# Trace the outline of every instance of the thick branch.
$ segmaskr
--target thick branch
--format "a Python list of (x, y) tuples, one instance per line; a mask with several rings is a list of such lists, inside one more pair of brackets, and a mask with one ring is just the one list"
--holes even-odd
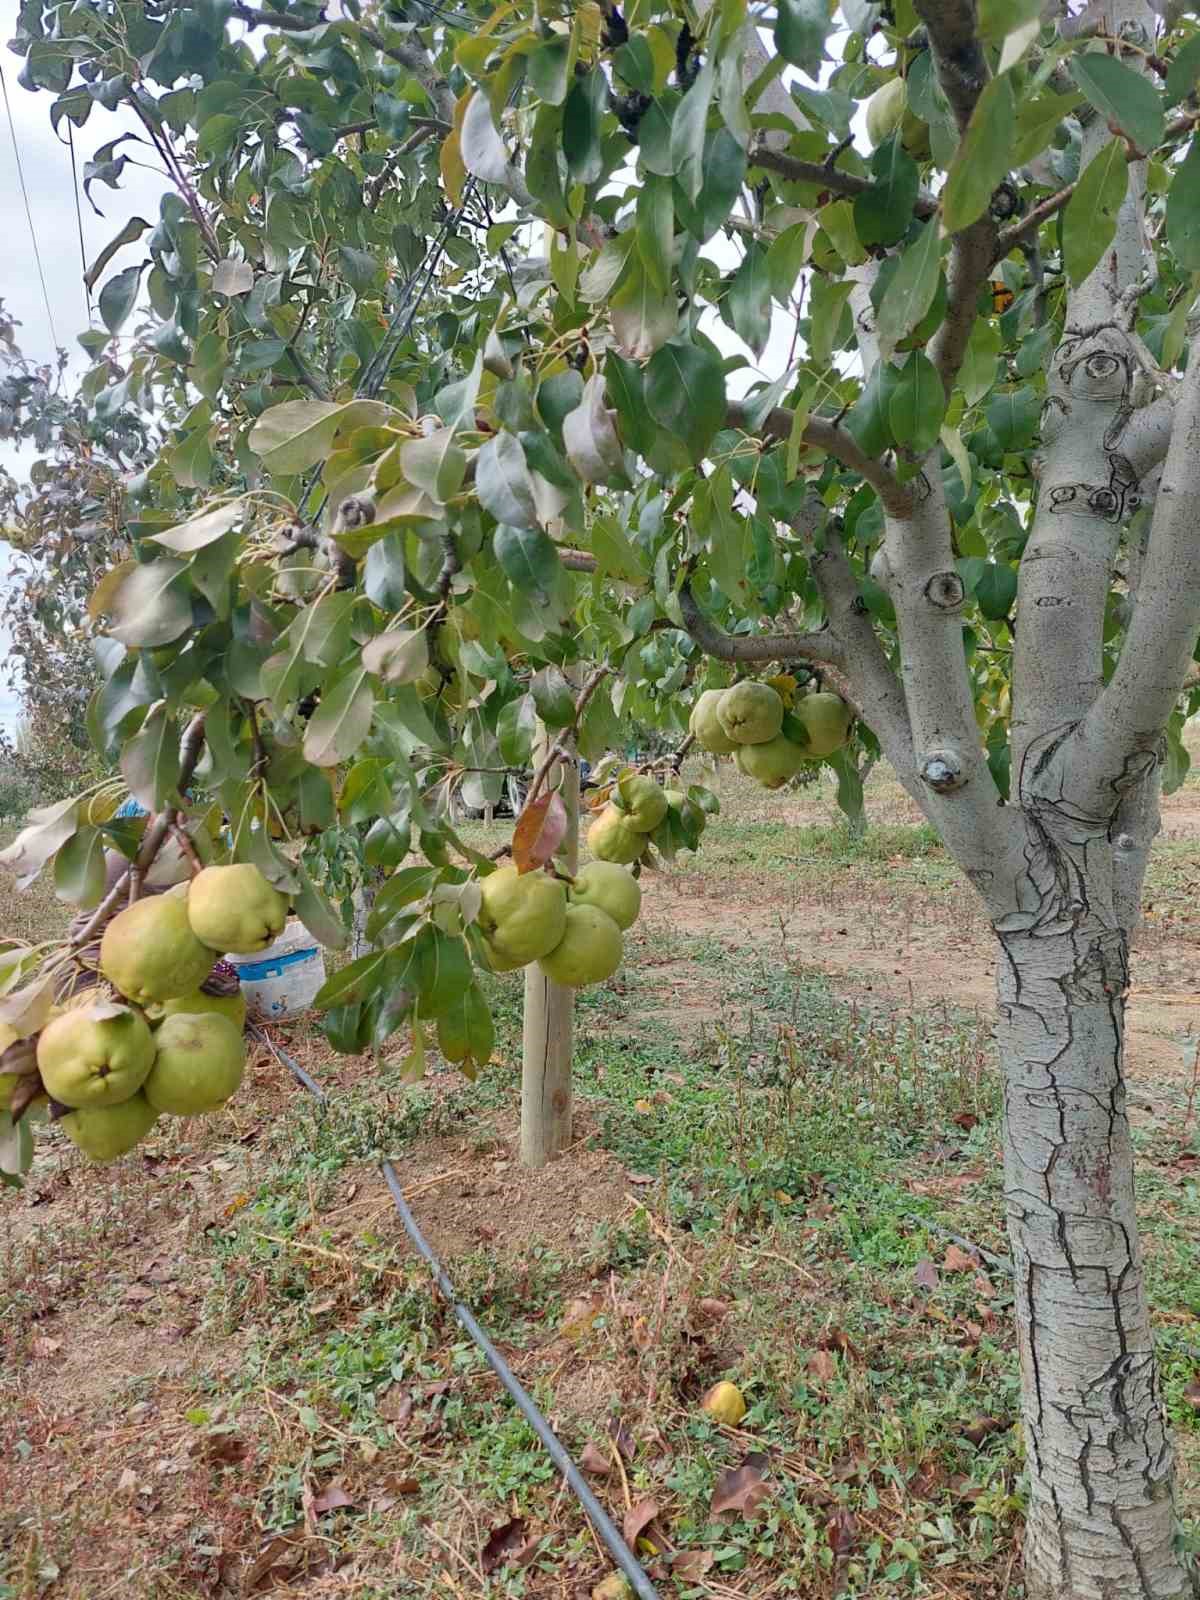
[[(867, 454), (848, 432), (829, 419), (811, 416), (802, 434), (804, 443), (832, 455), (861, 476), (874, 488), (885, 508), (895, 516), (907, 516), (911, 511), (912, 497), (908, 488), (903, 486), (883, 462)], [(783, 408), (775, 408), (767, 414), (758, 431), (767, 436), (783, 441), (790, 439), (794, 421), (793, 412)], [(744, 403), (734, 402), (728, 408), (729, 426), (748, 429)]]
[(916, 0), (915, 8), (926, 28), (940, 86), (950, 106), (960, 130), (965, 130), (977, 101), (990, 76), (978, 33), (975, 0)]
[[(835, 193), (852, 198), (872, 188), (873, 181), (838, 169), (827, 164), (805, 161), (759, 143), (751, 151), (751, 164), (776, 173), (788, 180), (812, 184)], [(933, 216), (939, 207), (936, 197), (923, 190), (918, 196), (913, 208), (915, 215), (922, 218)]]
[(980, 290), (989, 280), (996, 253), (996, 225), (987, 213), (953, 238), (948, 273), (948, 301), (946, 315), (934, 339), (930, 354), (948, 398), (952, 391), (976, 321)]
[(1157, 496), (1148, 549), (1120, 659), (1112, 677), (1083, 720), (1072, 741), (1080, 749), (1071, 774), (1081, 781), (1076, 803), (1104, 815), (1131, 777), (1157, 755), (1162, 732), (1190, 669), (1200, 627), (1200, 489), (1200, 335), (1191, 344), (1188, 366), (1177, 402), (1175, 424)]
[(679, 607), (684, 626), (689, 635), (707, 655), (723, 661), (739, 663), (802, 660), (835, 666), (842, 664), (843, 656), (837, 641), (828, 629), (806, 634), (733, 635), (726, 632), (704, 614), (695, 598), (689, 582), (685, 581), (678, 592)]

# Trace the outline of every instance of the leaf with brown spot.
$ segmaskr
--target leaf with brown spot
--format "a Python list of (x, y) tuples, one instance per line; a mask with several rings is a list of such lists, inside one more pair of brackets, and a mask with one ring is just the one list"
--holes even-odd
[(979, 1261), (974, 1255), (968, 1253), (952, 1242), (947, 1247), (942, 1265), (944, 1271), (951, 1272), (977, 1271), (979, 1267)]
[(511, 845), (512, 858), (520, 874), (543, 867), (552, 857), (563, 841), (567, 827), (567, 813), (563, 802), (557, 791), (547, 791), (526, 804), (516, 822)]
[(937, 1267), (933, 1261), (927, 1258), (919, 1261), (914, 1271), (914, 1281), (917, 1287), (927, 1290), (932, 1291), (937, 1289), (940, 1281)]
[(610, 1457), (597, 1446), (593, 1441), (589, 1440), (585, 1445), (580, 1458), (580, 1463), (584, 1471), (593, 1476), (605, 1476), (611, 1473), (613, 1469), (613, 1463)]
[(710, 1509), (712, 1517), (724, 1520), (732, 1520), (739, 1515), (748, 1518), (753, 1517), (764, 1500), (768, 1499), (773, 1491), (764, 1480), (763, 1471), (767, 1464), (767, 1456), (757, 1452), (747, 1455), (738, 1467), (724, 1470), (720, 1475), (714, 1490)]
[(489, 1574), (512, 1561), (525, 1545), (528, 1533), (528, 1523), (524, 1517), (514, 1517), (492, 1529), (482, 1549), (480, 1563), (483, 1573)]

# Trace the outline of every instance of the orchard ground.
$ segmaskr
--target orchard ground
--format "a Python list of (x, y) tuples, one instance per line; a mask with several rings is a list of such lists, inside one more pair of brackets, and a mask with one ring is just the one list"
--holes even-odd
[[(392, 1156), (418, 1219), (483, 1322), (630, 1536), (638, 1538), (663, 1596), (1019, 1596), (1020, 1446), (998, 1164), (998, 1094), (989, 1041), (993, 954), (970, 892), (898, 788), (882, 771), (868, 784), (869, 831), (858, 844), (836, 823), (828, 786), (767, 796), (723, 763), (716, 784), (724, 805), (699, 854), (646, 881), (645, 908), (616, 979), (582, 995), (578, 1013), (576, 1146), (543, 1175), (516, 1165), (520, 975), (496, 981), (501, 1059), (474, 1086), (438, 1064), (420, 1087), (404, 1088), (394, 1061), (337, 1058), (303, 1025), (279, 1039), (330, 1091), (325, 1113), (262, 1051), (225, 1118), (159, 1124), (145, 1146), (113, 1169), (87, 1169), (62, 1138), (47, 1140), (25, 1192), (0, 1198), (0, 1598), (191, 1600), (238, 1595), (582, 1598), (610, 1569), (574, 1499), (443, 1304), (400, 1230), (376, 1164)], [(1200, 779), (1167, 800), (1134, 962), (1130, 1079), (1149, 1278), (1190, 1537), (1200, 1515), (1200, 1107)], [(17, 897), (4, 886), (4, 927), (32, 938), (63, 925), (48, 890)], [(742, 1386), (751, 1407), (739, 1430), (713, 1426), (698, 1408), (704, 1390), (726, 1376)]]

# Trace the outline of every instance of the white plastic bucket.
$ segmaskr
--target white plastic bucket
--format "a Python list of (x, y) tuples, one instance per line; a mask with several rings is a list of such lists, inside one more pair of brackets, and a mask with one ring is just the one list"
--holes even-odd
[(309, 1009), (326, 976), (323, 950), (301, 922), (293, 917), (278, 938), (264, 950), (249, 956), (226, 957), (237, 972), (250, 1017), (260, 1020), (285, 1020), (299, 1016)]

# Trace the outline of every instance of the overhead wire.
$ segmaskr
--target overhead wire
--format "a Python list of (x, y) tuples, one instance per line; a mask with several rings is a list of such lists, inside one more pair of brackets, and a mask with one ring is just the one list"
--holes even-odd
[(81, 272), (90, 327), (94, 320), (91, 290), (87, 282), (88, 266), (83, 227), (79, 180), (72, 124), (68, 116), (67, 121), (67, 142), (70, 154), (73, 185), (73, 192), (81, 265)]
[(42, 259), (32, 212), (7, 84), (2, 65), (0, 65), (0, 92), (2, 92), (20, 187), (50, 332), (55, 351), (60, 348), (54, 323)]

